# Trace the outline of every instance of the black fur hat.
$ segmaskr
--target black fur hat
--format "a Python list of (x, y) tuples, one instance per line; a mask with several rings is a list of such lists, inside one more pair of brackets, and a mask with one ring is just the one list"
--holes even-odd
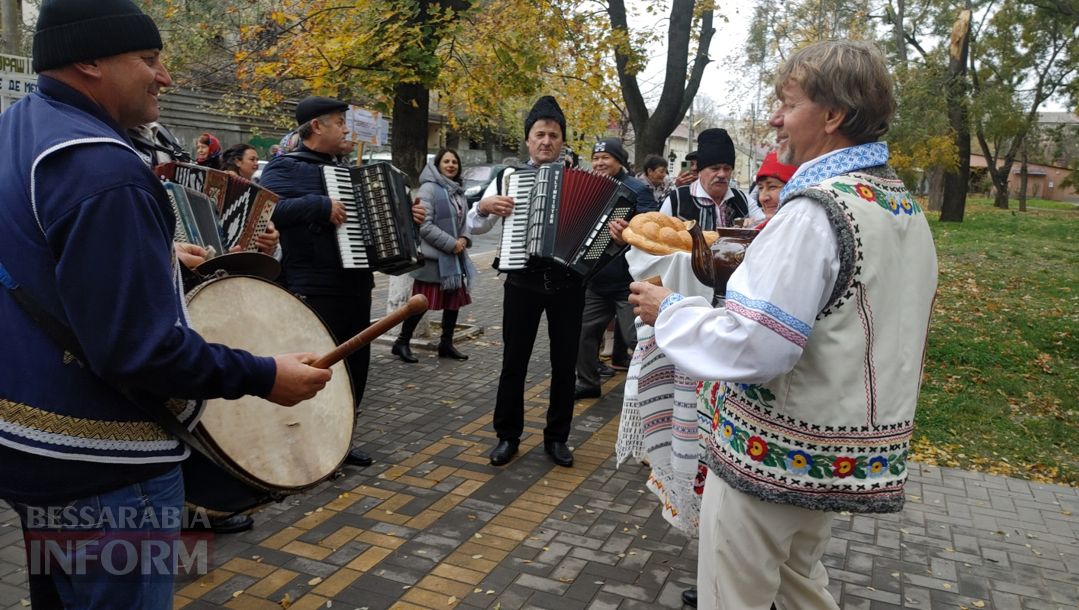
[(566, 124), (565, 117), (556, 99), (552, 96), (542, 96), (535, 104), (529, 113), (525, 120), (524, 126), (525, 130), (525, 138), (527, 139), (533, 125), (539, 120), (550, 120), (558, 123), (562, 131), (563, 140), (566, 136)]
[(697, 168), (701, 169), (720, 164), (726, 164), (733, 167), (735, 163), (735, 148), (732, 140), (726, 130), (718, 128), (711, 128), (700, 133), (697, 140), (698, 146)]

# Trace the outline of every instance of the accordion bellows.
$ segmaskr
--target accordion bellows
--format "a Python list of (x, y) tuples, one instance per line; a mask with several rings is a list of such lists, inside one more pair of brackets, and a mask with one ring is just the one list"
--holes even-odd
[[(277, 195), (235, 174), (191, 164), (171, 162), (154, 167), (154, 174), (166, 181), (177, 219), (177, 229), (174, 239), (214, 249), (217, 254), (223, 254), (239, 246), (241, 251), (257, 251), (255, 237), (266, 230), (274, 209), (279, 199)], [(213, 216), (218, 233), (214, 237), (208, 214)], [(182, 193), (175, 186), (182, 187)]]
[(520, 170), (509, 173), (504, 191), (515, 200), (514, 212), (504, 223), (497, 269), (504, 271), (519, 270), (547, 262), (563, 266), (588, 281), (619, 253), (608, 250), (612, 240), (607, 222), (632, 217), (636, 208), (636, 193), (613, 178), (552, 162), (536, 170)]

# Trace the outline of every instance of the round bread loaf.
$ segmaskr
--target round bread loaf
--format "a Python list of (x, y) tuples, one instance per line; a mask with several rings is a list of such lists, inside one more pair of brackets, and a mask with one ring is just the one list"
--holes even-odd
[[(686, 221), (657, 212), (646, 212), (633, 217), (622, 235), (624, 240), (632, 246), (653, 254), (662, 256), (678, 252), (692, 252), (692, 238), (687, 230), (693, 225), (693, 221)], [(705, 231), (706, 243), (711, 244), (717, 237), (717, 232)]]

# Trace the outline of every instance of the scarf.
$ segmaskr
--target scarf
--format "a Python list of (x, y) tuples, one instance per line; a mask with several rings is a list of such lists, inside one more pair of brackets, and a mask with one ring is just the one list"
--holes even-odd
[(822, 156), (803, 164), (786, 184), (780, 195), (781, 206), (787, 199), (787, 195), (817, 185), (828, 179), (863, 169), (887, 164), (889, 157), (888, 145), (882, 142), (874, 142), (841, 149)]
[[(463, 287), (470, 288), (472, 280), (476, 274), (476, 270), (467, 254), (467, 250), (463, 250), (459, 253), (453, 254), (440, 251), (438, 259), (439, 271), (442, 291), (453, 291)], [(434, 197), (434, 208), (435, 223), (438, 228), (455, 237), (459, 237), (458, 232), (459, 217), (457, 209), (451, 199), (458, 194), (459, 188), (452, 193), (444, 186), (440, 184), (445, 197)]]
[(208, 133), (201, 134), (209, 138), (207, 157), (197, 159), (197, 163), (203, 163), (220, 155), (222, 149), (219, 140), (214, 136)]

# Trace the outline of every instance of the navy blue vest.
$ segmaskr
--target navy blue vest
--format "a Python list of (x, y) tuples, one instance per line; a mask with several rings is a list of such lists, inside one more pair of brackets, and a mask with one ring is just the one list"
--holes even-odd
[[(138, 463), (179, 461), (188, 455), (189, 449), (145, 417), (130, 402), (83, 363), (71, 359), (64, 350), (50, 342), (4, 289), (0, 289), (0, 335), (4, 336), (4, 363), (0, 369), (0, 444), (41, 456), (68, 457), (90, 461)], [(65, 324), (69, 324), (56, 285), (58, 261), (47, 239), (48, 219), (62, 219), (77, 204), (46, 197), (52, 185), (39, 183), (35, 174), (42, 161), (67, 152), (74, 147), (97, 147), (101, 152), (99, 158), (123, 161), (129, 154), (131, 163), (113, 163), (107, 171), (131, 172), (131, 184), (160, 190), (164, 226), (160, 248), (171, 248), (172, 213), (160, 184), (136, 153), (114, 127), (88, 112), (36, 92), (23, 98), (0, 117), (0, 245), (0, 259), (13, 277), (39, 305)], [(192, 427), (202, 411), (202, 401), (172, 400), (169, 405), (185, 425)], [(177, 283), (176, 324), (186, 326), (181, 290)], [(103, 168), (72, 167), (71, 180), (79, 180), (81, 174)], [(74, 91), (55, 81), (48, 85), (70, 96)], [(116, 269), (101, 269), (101, 273), (122, 273)], [(110, 236), (102, 236), (102, 247), (107, 247)]]

